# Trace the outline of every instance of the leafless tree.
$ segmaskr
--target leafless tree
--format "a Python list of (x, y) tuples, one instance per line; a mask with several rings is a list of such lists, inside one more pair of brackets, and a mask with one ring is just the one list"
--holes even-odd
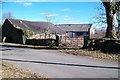
[(15, 18), (12, 12), (6, 12), (8, 13), (4, 13), (2, 16), (2, 22), (6, 21), (5, 20), (5, 19), (10, 18)]
[(104, 7), (102, 3), (100, 3), (99, 6), (98, 5), (95, 9), (97, 10), (97, 15), (94, 16), (92, 20), (94, 20), (91, 22), (95, 25), (93, 26), (96, 26), (96, 34), (100, 34), (99, 35), (103, 34), (102, 38), (103, 37), (106, 35), (104, 35), (105, 33), (107, 21), (106, 23), (106, 13)]
[[(45, 13), (44, 14), (45, 19), (47, 22), (54, 23), (56, 15), (57, 14), (53, 14)], [(48, 35), (50, 39), (50, 31), (51, 33), (49, 25), (47, 29), (45, 32), (45, 39), (47, 35)]]
[(106, 13), (104, 9), (102, 2), (97, 8), (96, 8), (98, 12), (96, 16), (92, 18), (94, 18), (94, 19), (93, 23), (97, 25), (96, 26), (106, 27), (105, 26), (107, 22), (106, 21), (106, 15), (105, 17)]
[(45, 20), (48, 22), (54, 23), (55, 19), (55, 17), (58, 15), (54, 14), (44, 13)]
[(106, 14), (106, 16), (107, 28), (105, 37), (108, 38), (116, 38), (116, 34), (114, 32), (115, 25), (114, 22), (114, 18), (120, 6), (120, 1), (118, 0), (102, 0), (102, 2), (104, 6)]

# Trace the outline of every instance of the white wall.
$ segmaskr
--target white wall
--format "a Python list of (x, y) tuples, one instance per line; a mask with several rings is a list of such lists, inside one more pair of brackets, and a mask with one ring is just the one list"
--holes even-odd
[(95, 34), (95, 29), (92, 25), (90, 29), (90, 34), (93, 34), (91, 35)]
[(91, 25), (90, 32), (90, 38), (94, 38), (95, 30), (96, 29), (92, 26)]

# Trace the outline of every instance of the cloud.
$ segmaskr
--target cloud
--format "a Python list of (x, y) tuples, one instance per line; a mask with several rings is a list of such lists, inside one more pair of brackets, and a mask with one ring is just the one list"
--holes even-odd
[(72, 20), (69, 16), (68, 18), (63, 19), (66, 21), (71, 21)]
[(72, 20), (70, 16), (66, 15), (64, 16), (63, 16), (65, 21), (69, 21)]
[(41, 12), (40, 15), (45, 15), (47, 13)]
[(46, 14), (46, 16), (50, 17), (54, 17), (59, 15), (57, 14)]
[(65, 23), (76, 24), (80, 24), (82, 22), (78, 19), (76, 19), (71, 16), (66, 15), (64, 16), (63, 17), (63, 18), (65, 22)]
[(70, 21), (72, 19), (70, 18), (66, 18), (65, 21)]
[(71, 10), (70, 9), (70, 8), (65, 8), (60, 11), (66, 12)]
[(39, 14), (46, 16), (47, 17), (54, 17), (58, 16), (58, 14), (54, 14), (44, 13), (45, 12)]
[(67, 18), (71, 18), (69, 16), (65, 15), (64, 17)]
[(31, 6), (33, 4), (29, 2), (27, 2), (22, 4), (25, 6)]
[(67, 21), (69, 21), (73, 20), (69, 17), (68, 17), (63, 20)]

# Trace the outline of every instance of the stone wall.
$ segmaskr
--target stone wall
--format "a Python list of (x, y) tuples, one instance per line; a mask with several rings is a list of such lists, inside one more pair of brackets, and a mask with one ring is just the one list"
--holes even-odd
[(111, 39), (107, 39), (103, 38), (104, 39), (100, 39), (92, 40), (94, 39), (90, 40), (89, 39), (88, 48), (88, 49), (93, 50), (100, 50), (100, 51), (109, 53), (120, 54), (120, 40)]
[(39, 46), (55, 46), (55, 41), (56, 43), (55, 39), (27, 39), (26, 42), (26, 44), (30, 45)]

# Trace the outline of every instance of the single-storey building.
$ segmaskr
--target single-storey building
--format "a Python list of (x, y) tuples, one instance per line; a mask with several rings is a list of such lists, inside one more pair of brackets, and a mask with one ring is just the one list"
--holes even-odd
[(16, 19), (6, 19), (2, 26), (2, 41), (5, 42), (15, 43), (26, 44), (26, 39), (35, 39), (48, 38), (55, 39), (56, 37), (56, 35), (60, 35), (64, 33), (64, 31), (59, 28), (55, 26), (54, 25), (54, 24), (47, 22), (39, 22), (31, 21)]
[(92, 37), (95, 33), (95, 29), (92, 24), (57, 24), (59, 25), (55, 25), (64, 31), (66, 32), (68, 37), (72, 37), (75, 38), (81, 36), (87, 36)]
[[(49, 22), (30, 21), (17, 19), (6, 19), (2, 26), (2, 41), (5, 42), (13, 43), (26, 44), (37, 45), (41, 44), (41, 43), (45, 45), (46, 43), (45, 39), (46, 40), (49, 39), (53, 40), (53, 39), (57, 41), (62, 44), (62, 43), (69, 44), (67, 43), (74, 44), (75, 41), (75, 44), (79, 45), (81, 43), (80, 39), (79, 41), (79, 37), (87, 36), (91, 37), (95, 34), (95, 30), (92, 24), (59, 24), (55, 25)], [(68, 39), (68, 41), (66, 37), (71, 38), (72, 38), (72, 39)], [(78, 39), (73, 39), (74, 38), (78, 38)], [(48, 42), (51, 43), (51, 42), (52, 41)], [(41, 40), (42, 38), (42, 42)]]

